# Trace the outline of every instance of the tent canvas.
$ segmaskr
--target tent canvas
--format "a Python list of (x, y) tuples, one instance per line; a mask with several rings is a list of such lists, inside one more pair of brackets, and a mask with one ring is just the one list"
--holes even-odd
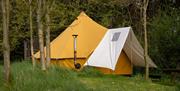
[[(101, 40), (108, 29), (102, 26), (94, 21), (83, 12), (81, 12), (79, 16), (73, 21), (74, 22), (58, 36), (50, 43), (51, 52), (50, 50), (51, 58), (51, 63), (55, 64), (69, 68), (74, 68), (73, 60), (74, 56), (73, 41), (73, 34), (77, 34), (78, 35), (77, 40), (77, 63), (79, 63), (82, 65), (84, 64), (87, 59), (97, 46)], [(35, 54), (35, 58), (38, 59), (40, 58), (40, 52), (38, 52)], [(47, 51), (45, 50), (44, 50), (45, 52)]]
[[(73, 21), (73, 23), (58, 36), (50, 43), (51, 52), (50, 50), (51, 58), (51, 62), (52, 64), (56, 64), (60, 66), (72, 69), (74, 69), (74, 63), (73, 59), (74, 57), (73, 52), (74, 54), (73, 45), (73, 39), (72, 35), (75, 34), (77, 34), (78, 35), (77, 40), (77, 63), (80, 63), (81, 65), (85, 65), (84, 64), (91, 55), (95, 53), (95, 48), (96, 50), (98, 45), (99, 46), (101, 45), (98, 43), (102, 42), (101, 40), (105, 38), (106, 34), (110, 31), (108, 29), (102, 26), (94, 21), (83, 12), (81, 12), (77, 19)], [(104, 73), (113, 74), (132, 74), (132, 64), (129, 58), (130, 58), (128, 46), (123, 48), (124, 51), (121, 51), (120, 56), (118, 60), (122, 60), (121, 61), (117, 61), (116, 66), (114, 66), (116, 70), (113, 71), (109, 69), (102, 67), (96, 67), (96, 68)], [(40, 52), (38, 52), (35, 54), (35, 58), (39, 60), (40, 58)], [(117, 33), (113, 40), (113, 41), (117, 41), (118, 36), (120, 36), (123, 34), (119, 34)], [(137, 63), (143, 65), (140, 62), (136, 61)], [(114, 50), (116, 52), (114, 53), (118, 53), (118, 51)], [(117, 56), (118, 55), (119, 57), (119, 53), (115, 55)], [(128, 42), (125, 42), (125, 46), (126, 44)], [(140, 50), (136, 49), (139, 51), (142, 51)], [(45, 50), (44, 50), (45, 52), (47, 51)], [(128, 36), (129, 38), (129, 33)], [(114, 57), (116, 58), (117, 59), (117, 57)]]
[[(129, 68), (124, 66), (124, 68), (126, 68), (130, 70), (129, 73), (125, 73), (127, 74), (131, 74), (132, 72), (132, 68), (133, 64), (135, 66), (140, 66), (144, 67), (145, 66), (143, 49), (142, 47), (135, 36), (131, 28), (132, 27), (124, 27), (126, 28), (122, 28), (110, 29), (108, 30), (104, 37), (99, 44), (92, 54), (86, 62), (84, 66), (92, 66), (101, 68), (106, 68), (111, 69), (111, 72), (119, 70), (119, 71), (123, 69), (116, 69), (120, 67), (117, 66), (120, 66), (118, 61), (131, 61), (127, 63), (131, 65), (125, 65), (127, 66), (132, 66), (130, 67)], [(148, 55), (148, 60), (147, 60), (150, 67), (157, 67), (150, 58)], [(119, 60), (121, 59), (121, 55), (125, 53), (126, 55), (124, 56), (129, 58), (125, 60)], [(123, 72), (122, 74), (124, 74)]]

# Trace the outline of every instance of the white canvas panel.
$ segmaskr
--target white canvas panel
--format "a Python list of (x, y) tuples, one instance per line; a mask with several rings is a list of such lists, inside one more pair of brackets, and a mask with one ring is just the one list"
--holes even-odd
[(114, 70), (120, 54), (126, 41), (128, 35), (130, 30), (130, 27), (127, 27), (123, 28), (119, 28), (113, 29), (109, 29), (102, 40), (94, 51), (85, 64), (85, 66), (87, 65), (91, 66), (100, 67), (108, 68)]
[[(128, 57), (131, 61), (134, 66), (139, 66), (143, 67), (145, 66), (144, 55), (144, 50), (137, 39), (133, 31), (131, 29), (130, 31), (125, 44), (123, 49)], [(148, 55), (147, 62), (149, 63), (149, 67), (155, 67), (155, 68), (157, 67)]]

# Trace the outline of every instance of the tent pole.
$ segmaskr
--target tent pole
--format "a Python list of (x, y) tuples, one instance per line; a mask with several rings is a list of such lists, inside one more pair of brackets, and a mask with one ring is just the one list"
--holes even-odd
[(71, 35), (73, 36), (74, 40), (74, 66), (76, 64), (77, 54), (77, 36), (79, 35), (76, 34)]

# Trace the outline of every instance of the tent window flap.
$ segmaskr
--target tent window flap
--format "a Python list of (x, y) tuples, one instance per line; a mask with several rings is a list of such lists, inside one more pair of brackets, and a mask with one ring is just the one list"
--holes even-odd
[(113, 37), (111, 41), (117, 41), (119, 39), (120, 33), (121, 32), (115, 32), (113, 35)]

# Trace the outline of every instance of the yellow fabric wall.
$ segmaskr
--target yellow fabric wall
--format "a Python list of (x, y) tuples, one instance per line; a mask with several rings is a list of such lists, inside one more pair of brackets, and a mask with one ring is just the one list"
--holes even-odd
[[(73, 46), (74, 40), (72, 35), (75, 34), (77, 34), (78, 35), (77, 40), (77, 57), (83, 58), (87, 58), (94, 50), (102, 39), (108, 29), (100, 25), (94, 21), (83, 12), (81, 12), (81, 13), (73, 22), (70, 26), (66, 29), (57, 37), (50, 43), (51, 52), (50, 52), (52, 60), (53, 59), (58, 59), (73, 58), (74, 56), (74, 48)], [(35, 57), (36, 58), (40, 58), (40, 53), (39, 51), (34, 55)], [(45, 48), (44, 46), (44, 51), (46, 55), (46, 52)]]
[(133, 71), (132, 65), (126, 54), (125, 54), (123, 50), (122, 53), (121, 52), (117, 65), (116, 63), (116, 67), (114, 71), (110, 69), (104, 68), (97, 68), (105, 74), (117, 74), (128, 75), (132, 74), (132, 69)]
[[(70, 58), (71, 59), (65, 59), (55, 60), (51, 60), (51, 64), (55, 64), (61, 67), (70, 68), (71, 69), (75, 69), (74, 64), (74, 59)], [(86, 59), (84, 58), (78, 58), (76, 62), (81, 64), (81, 70), (83, 67), (82, 68), (83, 65), (86, 61)]]
[[(101, 68), (97, 67), (96, 68), (105, 74), (119, 74), (128, 75), (132, 74), (132, 65), (126, 54), (123, 52), (125, 51), (123, 51), (120, 56), (118, 62), (116, 66), (116, 69), (114, 71), (110, 69), (105, 68)], [(74, 66), (74, 62), (72, 58), (71, 59), (67, 59), (55, 60), (51, 60), (52, 65), (53, 64), (56, 64), (62, 67), (70, 68), (71, 69), (75, 69)], [(81, 69), (84, 68), (82, 67), (84, 63), (85, 63), (87, 59), (83, 58), (79, 59), (77, 59), (77, 63), (80, 63), (81, 65)]]

